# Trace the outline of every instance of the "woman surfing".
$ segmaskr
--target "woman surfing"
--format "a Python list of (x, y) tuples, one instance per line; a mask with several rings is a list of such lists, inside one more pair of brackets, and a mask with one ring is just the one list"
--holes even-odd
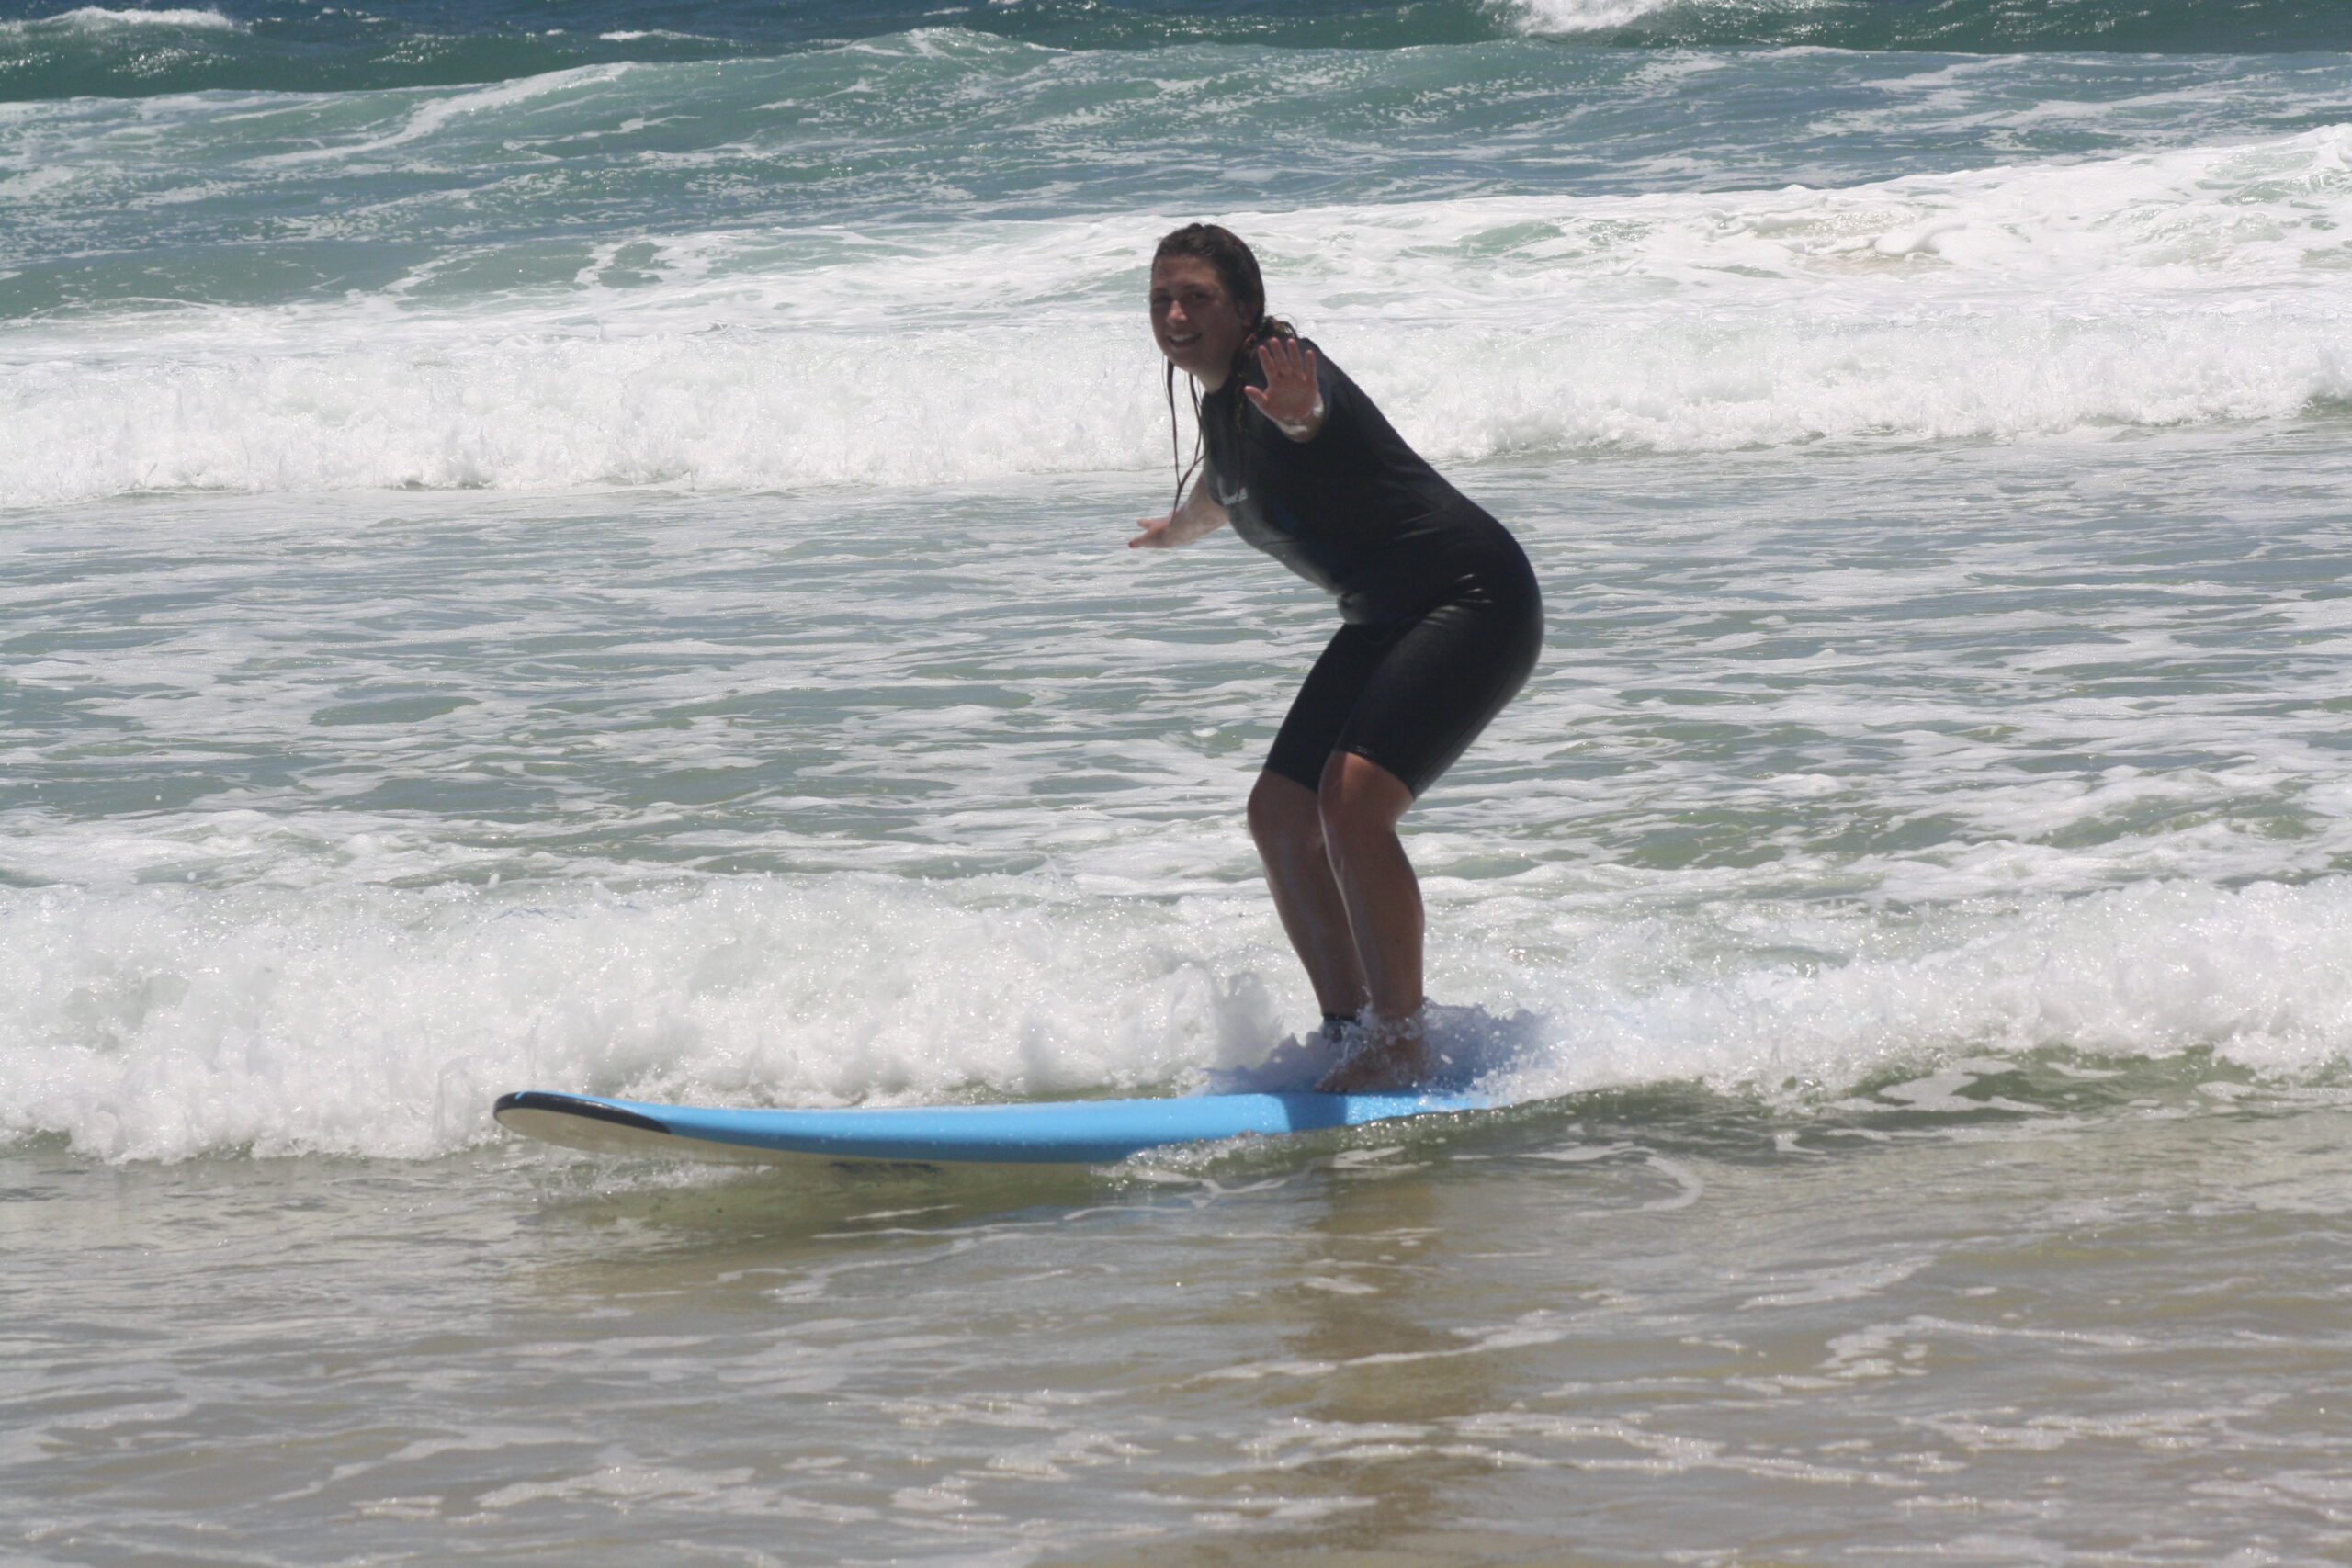
[(1131, 547), (1169, 547), (1193, 541), (1229, 522), (1245, 540), (1336, 597), (1342, 626), (1312, 668), (1280, 729), (1248, 803), (1248, 819), (1282, 923), (1311, 980), (1329, 1034), (1351, 1049), (1315, 1087), (1332, 1093), (1408, 1087), (1433, 1071), (1424, 1024), (1423, 909), (1417, 880), (1395, 829), (1403, 815), (1522, 686), (1536, 661), (1544, 634), (1540, 591), (1523, 551), (1504, 526), (1454, 489), (1406, 444), (1356, 384), (1286, 323), (1267, 315), (1261, 268), (1248, 245), (1227, 230), (1196, 222), (1164, 236), (1154, 254), (1148, 302), (1155, 340), (1167, 361), (1172, 419), (1175, 372), (1193, 377), (1203, 453), (1197, 481), (1182, 473), (1171, 513), (1141, 521)]

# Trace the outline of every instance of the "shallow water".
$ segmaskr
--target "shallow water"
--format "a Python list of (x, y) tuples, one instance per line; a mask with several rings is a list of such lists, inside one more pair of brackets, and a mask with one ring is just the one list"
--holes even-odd
[[(0, 1558), (28, 1562), (1695, 1563), (2303, 1564), (2347, 1555), (2341, 1363), (2352, 1174), (2352, 775), (2349, 772), (2352, 37), (2339, 6), (1582, 0), (1448, 5), (395, 5), (370, 13), (300, 4), (160, 11), (0, 6)], [(1054, 1171), (692, 1170), (519, 1145), (487, 1113), (509, 1089), (808, 1106), (1185, 1091), (1250, 1077), (1316, 1015), (1260, 886), (1238, 807), (1329, 609), (1228, 537), (1162, 557), (1120, 547), (1170, 486), (1168, 416), (1136, 302), (1153, 235), (1204, 214), (1250, 234), (1284, 310), (1529, 546), (1551, 613), (1536, 680), (1408, 821), (1429, 899), (1438, 1032), (1500, 1111)]]
[(9, 1156), (11, 1243), (46, 1233), (12, 1268), (11, 1529), (29, 1562), (565, 1561), (1219, 1562), (1252, 1556), (1369, 1563), (1901, 1561), (2336, 1562), (2352, 1538), (2342, 1498), (2345, 1216), (2352, 1173), (2345, 1111), (2190, 1088), (2185, 1072), (2098, 1114), (1882, 1111), (1789, 1119), (1680, 1089), (1595, 1098), (1346, 1146), (1244, 1150), (1112, 1173), (974, 1176), (893, 1169), (752, 1175), (708, 1182), (501, 1153), (413, 1164), (311, 1160), (106, 1167), (47, 1146)]

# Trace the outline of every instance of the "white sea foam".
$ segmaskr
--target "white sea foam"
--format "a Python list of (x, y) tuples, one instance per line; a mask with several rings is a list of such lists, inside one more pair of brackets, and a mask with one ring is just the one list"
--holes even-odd
[[(0, 1074), (12, 1085), (0, 1132), (65, 1134), (78, 1148), (108, 1157), (170, 1158), (224, 1149), (425, 1156), (491, 1137), (486, 1107), (499, 1091), (533, 1086), (760, 1104), (929, 1099), (977, 1086), (1009, 1094), (1182, 1085), (1256, 1058), (1310, 1017), (1262, 899), (1234, 894), (1161, 902), (1090, 900), (1039, 878), (936, 884), (843, 876), (710, 881), (639, 893), (352, 890), (300, 897), (268, 890), (41, 891), (0, 897)], [(1515, 942), (1542, 949), (1558, 923), (1545, 902), (1489, 895), (1441, 913), (1453, 935), (1433, 977), (1438, 993), (1487, 998), (1445, 1023), (1490, 1069), (1489, 1087), (1515, 1100), (1670, 1080), (1835, 1093), (1894, 1065), (2056, 1044), (2120, 1057), (2162, 1056), (2201, 1045), (2256, 1070), (2298, 1078), (2341, 1066), (2352, 1033), (2352, 978), (2337, 960), (2352, 937), (2352, 882), (2295, 886), (2149, 885), (1993, 917), (1956, 912), (1907, 928), (1878, 915), (1841, 914), (1849, 960), (1801, 970), (1770, 961), (1767, 929), (1755, 958), (1727, 962), (1715, 917), (1616, 915), (1582, 931), (1577, 961), (1557, 966), (1509, 958)], [(1822, 941), (1824, 918), (1796, 910), (1806, 941)], [(1933, 1111), (1924, 1092), (1889, 1102)]]
[(7, 988), (0, 1061), (13, 1100), (0, 1130), (69, 1132), (78, 1145), (110, 1156), (174, 1157), (217, 1148), (424, 1156), (481, 1139), (494, 1094), (529, 1084), (626, 1089), (650, 1094), (810, 1101), (934, 1095), (970, 1081), (1029, 1092), (1163, 1081), (1271, 1032), (1267, 1003), (1249, 982), (1216, 976), (1193, 950), (1231, 952), (1231, 935), (1184, 918), (966, 885), (936, 890), (881, 878), (724, 881), (626, 897), (559, 892), (506, 900), (458, 889), (414, 897), (366, 889), (295, 900), (258, 893), (160, 890), (129, 897), (51, 891), (0, 899)]
[(1522, 32), (1533, 35), (1570, 35), (1618, 28), (1663, 12), (1736, 10), (1751, 17), (1826, 9), (1837, 0), (1499, 0), (1499, 10)]
[(215, 10), (182, 8), (119, 10), (96, 6), (84, 6), (41, 17), (0, 23), (0, 35), (35, 30), (69, 28), (88, 31), (140, 28), (173, 28), (209, 30), (240, 30), (242, 24)]
[[(2054, 1045), (2122, 1057), (2161, 1056), (2202, 1045), (2256, 1071), (2300, 1075), (2342, 1066), (2352, 1042), (2352, 978), (2333, 957), (2352, 936), (2352, 884), (2335, 880), (2297, 886), (2261, 883), (2238, 891), (2189, 883), (2148, 883), (2081, 899), (2040, 901), (1998, 917), (1951, 911), (1897, 939), (1893, 953), (1869, 951), (1893, 932), (1860, 936), (1849, 962), (1814, 969), (1758, 965), (1694, 981), (1631, 987), (1611, 981), (1609, 955), (1556, 993), (1541, 1052), (1508, 1078), (1517, 1095), (1551, 1094), (1670, 1075), (1774, 1089), (1790, 1083), (1840, 1087), (1922, 1050), (2012, 1052)], [(1656, 972), (1653, 957), (1622, 953), (1631, 973)], [(1671, 929), (1651, 933), (1676, 946)], [(1603, 945), (1623, 952), (1623, 935)]]
[[(2122, 427), (2280, 415), (2352, 393), (2352, 317), (2340, 301), (2352, 258), (2352, 126), (2265, 143), (1902, 179), (1852, 189), (1607, 197), (1510, 197), (1233, 215), (1267, 257), (1278, 304), (1322, 339), (1435, 458), (1581, 449), (1704, 450), (1857, 437), (2025, 439)], [(1143, 468), (1160, 460), (1155, 365), (1135, 306), (1154, 219), (647, 238), (625, 288), (606, 282), (616, 245), (583, 249), (571, 289), (460, 301), (412, 286), (334, 304), (17, 327), (0, 363), (0, 505), (154, 489), (302, 491), (398, 486), (554, 488), (659, 482), (741, 488), (974, 481), (1013, 473)], [(487, 95), (435, 100), (392, 137), (419, 136)], [(495, 94), (560, 89), (542, 78)]]
[(1505, 0), (1500, 9), (1526, 32), (1540, 34), (1595, 31), (1620, 27), (1676, 4), (1678, 0)]

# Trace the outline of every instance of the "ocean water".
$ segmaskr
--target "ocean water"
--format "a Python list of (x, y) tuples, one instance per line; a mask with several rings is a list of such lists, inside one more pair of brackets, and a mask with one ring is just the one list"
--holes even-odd
[[(1016, 0), (1002, 4), (236, 0), (150, 9), (0, 1), (0, 1559), (11, 1563), (1511, 1564), (2329, 1564), (2352, 1545), (2352, 9), (2327, 0)], [(523, 1087), (741, 1104), (883, 1104), (1185, 1091), (1254, 1067), (1317, 1016), (1259, 883), (1238, 807), (1330, 610), (1227, 535), (1166, 555), (1121, 547), (1172, 485), (1170, 420), (1140, 302), (1156, 235), (1196, 217), (1236, 226), (1265, 258), (1272, 298), (1526, 544), (1547, 592), (1550, 646), (1532, 685), (1407, 821), (1430, 903), (1437, 1026), (1504, 1109), (1479, 1116), (1158, 1155), (1091, 1170), (707, 1169), (577, 1156), (503, 1135), (489, 1102)]]

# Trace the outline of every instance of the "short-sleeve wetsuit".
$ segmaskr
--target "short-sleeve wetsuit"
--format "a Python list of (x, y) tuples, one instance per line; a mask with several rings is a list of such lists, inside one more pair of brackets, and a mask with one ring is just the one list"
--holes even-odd
[[(1336, 597), (1343, 625), (1313, 667), (1275, 739), (1265, 769), (1315, 790), (1333, 752), (1358, 753), (1393, 773), (1418, 797), (1445, 770), (1526, 682), (1540, 650), (1544, 628), (1540, 591), (1525, 555), (1507, 528), (1453, 488), (1408, 446), (1343, 371), (1317, 353), (1325, 413), (1315, 437), (1295, 443), (1241, 394), (1244, 376), (1232, 377), (1202, 400), (1202, 420), (1207, 459), (1204, 482), (1242, 537)], [(1263, 374), (1250, 355), (1246, 383), (1263, 387)]]

